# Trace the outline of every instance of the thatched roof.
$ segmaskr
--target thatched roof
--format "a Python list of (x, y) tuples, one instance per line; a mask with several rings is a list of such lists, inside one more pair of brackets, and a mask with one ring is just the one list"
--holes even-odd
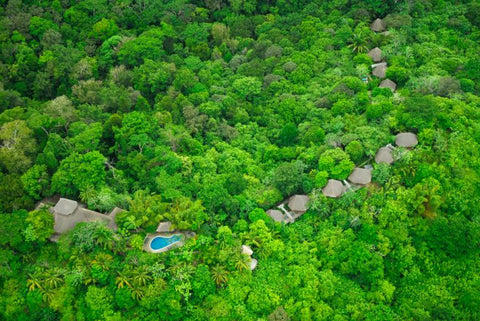
[(53, 212), (56, 214), (66, 215), (70, 215), (74, 213), (78, 206), (78, 202), (69, 199), (61, 198), (59, 200), (53, 209)]
[(51, 210), (55, 220), (54, 231), (59, 234), (64, 233), (74, 228), (78, 223), (85, 222), (99, 221), (105, 223), (111, 230), (117, 230), (117, 226), (113, 217), (122, 209), (118, 209), (111, 212), (112, 215), (107, 215), (83, 208), (78, 202), (64, 198), (60, 198), (56, 205)]
[(371, 182), (372, 175), (370, 170), (363, 168), (355, 168), (348, 178), (348, 179), (351, 183), (361, 185), (365, 185)]
[(253, 250), (248, 246), (246, 245), (242, 245), (242, 254), (247, 254), (245, 255), (251, 256), (253, 254)]
[(382, 64), (377, 66), (372, 70), (372, 75), (373, 75), (379, 78), (385, 78), (386, 76), (386, 72), (387, 68), (386, 64)]
[(118, 229), (114, 219), (111, 217), (107, 215), (97, 212), (84, 208), (78, 208), (77, 212), (84, 217), (83, 222), (102, 222), (109, 228), (115, 231)]
[(375, 20), (374, 20), (370, 26), (370, 29), (375, 32), (381, 32), (385, 30), (386, 26), (382, 19), (378, 18)]
[(266, 214), (270, 216), (275, 222), (284, 222), (284, 217), (283, 213), (279, 210), (273, 209), (269, 209), (271, 210), (267, 210)]
[(368, 56), (375, 62), (381, 62), (383, 57), (382, 56), (382, 52), (380, 48), (376, 47), (368, 52)]
[(390, 148), (386, 147), (381, 147), (377, 152), (375, 158), (375, 162), (379, 164), (381, 163), (385, 163), (392, 164), (394, 161), (392, 154), (392, 150)]
[(404, 133), (400, 133), (396, 135), (396, 139), (395, 142), (397, 146), (404, 147), (413, 147), (417, 145), (418, 143), (417, 137), (414, 133), (406, 132)]
[(117, 214), (123, 212), (124, 210), (120, 208), (116, 207), (108, 214), (108, 215), (113, 218), (115, 218)]
[(397, 86), (396, 83), (388, 79), (386, 79), (382, 81), (379, 86), (381, 88), (388, 88), (393, 92), (395, 91)]
[(170, 232), (172, 223), (170, 222), (160, 222), (158, 226), (156, 232), (162, 233), (163, 232)]
[(344, 193), (345, 189), (345, 188), (341, 181), (336, 180), (332, 179), (329, 179), (327, 184), (322, 190), (323, 194), (328, 197), (332, 197), (335, 198), (339, 197)]
[(306, 212), (308, 208), (309, 197), (306, 195), (294, 195), (289, 199), (288, 206), (291, 210), (295, 212), (302, 213)]

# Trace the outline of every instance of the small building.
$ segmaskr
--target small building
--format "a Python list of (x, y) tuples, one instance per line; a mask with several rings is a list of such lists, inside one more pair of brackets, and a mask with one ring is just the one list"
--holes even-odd
[(382, 80), (382, 81), (379, 85), (380, 88), (388, 88), (393, 92), (395, 92), (397, 85), (396, 83), (388, 79), (384, 79), (386, 80)]
[(391, 148), (387, 147), (381, 147), (377, 152), (375, 157), (375, 161), (377, 164), (384, 163), (392, 164), (394, 161)]
[(169, 232), (171, 231), (172, 223), (170, 222), (160, 222), (157, 228), (156, 232), (160, 233)]
[(382, 19), (378, 18), (375, 20), (374, 20), (370, 26), (370, 29), (375, 32), (381, 32), (385, 31), (386, 27), (386, 25), (384, 21)]
[(367, 55), (375, 62), (377, 63), (382, 61), (383, 58), (381, 49), (377, 47), (369, 51)]
[(266, 214), (272, 218), (275, 222), (284, 222), (285, 220), (283, 212), (279, 210), (275, 209), (270, 209), (266, 211)]
[(348, 178), (349, 181), (354, 184), (361, 185), (365, 185), (370, 183), (372, 177), (371, 170), (363, 168), (355, 168), (352, 172)]
[[(74, 228), (79, 223), (97, 221), (105, 223), (107, 227), (115, 231), (118, 229), (114, 218), (117, 213), (123, 211), (117, 207), (107, 215), (86, 209), (84, 205), (72, 200), (61, 197), (54, 207), (50, 209), (50, 211), (54, 217), (55, 224), (54, 225), (54, 230), (56, 234), (62, 234)], [(58, 237), (53, 236), (51, 240), (56, 240)]]
[(341, 181), (333, 179), (329, 179), (326, 186), (322, 189), (323, 194), (328, 197), (335, 198), (342, 196), (345, 191), (345, 187), (342, 183)]
[(372, 75), (373, 75), (379, 78), (384, 78), (386, 77), (386, 73), (387, 67), (386, 63), (382, 64), (379, 64), (374, 67), (372, 71)]
[(417, 136), (413, 133), (407, 132), (403, 133), (400, 133), (396, 135), (396, 137), (395, 144), (400, 147), (404, 147), (409, 148), (416, 146), (418, 142)]
[(253, 250), (247, 245), (242, 245), (242, 254), (244, 254), (250, 256), (253, 254)]
[(307, 210), (308, 209), (309, 197), (306, 195), (294, 195), (289, 199), (288, 204), (288, 208), (295, 214), (300, 215), (304, 214)]
[(252, 271), (257, 267), (258, 261), (256, 259), (252, 258), (251, 257), (250, 266), (250, 270), (252, 270)]

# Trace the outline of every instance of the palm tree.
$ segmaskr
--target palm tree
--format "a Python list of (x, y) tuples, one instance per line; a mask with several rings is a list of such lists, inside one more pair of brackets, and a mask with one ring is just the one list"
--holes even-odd
[(352, 51), (356, 53), (363, 53), (368, 51), (367, 40), (366, 42), (365, 36), (361, 33), (354, 33), (352, 37), (349, 41), (350, 41), (350, 43), (347, 47), (352, 48)]
[(104, 225), (100, 225), (95, 231), (96, 243), (97, 244), (101, 246), (105, 249), (107, 249), (111, 250), (113, 246), (113, 235), (112, 231), (105, 226)]
[(95, 258), (91, 263), (99, 266), (104, 270), (108, 271), (109, 269), (110, 262), (113, 260), (112, 256), (106, 253), (98, 253)]
[(130, 281), (131, 279), (130, 275), (127, 275), (127, 273), (120, 271), (119, 271), (117, 276), (115, 282), (118, 288), (123, 288), (124, 286), (128, 286), (126, 287), (131, 288), (132, 286)]
[(228, 280), (228, 271), (222, 266), (217, 264), (217, 265), (213, 267), (211, 271), (212, 277), (216, 284), (219, 286), (227, 282)]
[(60, 269), (56, 268), (52, 269), (49, 269), (44, 272), (44, 279), (45, 283), (49, 289), (54, 289), (60, 286), (64, 283), (64, 280), (61, 278), (62, 272)]
[(42, 286), (43, 281), (40, 276), (38, 272), (33, 273), (28, 275), (27, 284), (29, 291), (32, 291), (38, 288), (38, 289), (42, 290), (43, 288), (43, 284)]
[(134, 299), (138, 301), (139, 300), (144, 296), (144, 291), (139, 287), (135, 287), (131, 289), (132, 297)]
[(133, 276), (133, 283), (138, 286), (145, 286), (148, 282), (152, 280), (152, 278), (148, 273), (146, 270), (142, 269), (140, 270), (138, 269), (134, 271)]
[(248, 269), (248, 260), (249, 260), (248, 256), (244, 254), (240, 254), (235, 256), (235, 268), (238, 270), (244, 270)]
[(47, 288), (45, 289), (41, 289), (40, 291), (42, 294), (42, 298), (44, 302), (51, 302), (54, 297), (54, 289)]

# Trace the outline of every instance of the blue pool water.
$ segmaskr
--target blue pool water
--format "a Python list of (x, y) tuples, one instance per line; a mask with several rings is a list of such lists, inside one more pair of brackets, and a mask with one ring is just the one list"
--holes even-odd
[(169, 237), (159, 236), (153, 238), (150, 244), (151, 249), (154, 250), (159, 250), (168, 246), (181, 240), (181, 236), (178, 234)]

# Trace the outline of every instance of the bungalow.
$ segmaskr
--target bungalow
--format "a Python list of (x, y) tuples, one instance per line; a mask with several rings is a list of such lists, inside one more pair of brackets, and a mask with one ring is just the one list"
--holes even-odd
[(106, 226), (115, 231), (117, 230), (117, 226), (115, 222), (115, 215), (124, 210), (117, 208), (115, 208), (107, 215), (86, 209), (85, 205), (81, 204), (76, 201), (64, 198), (60, 198), (54, 207), (49, 209), (54, 217), (55, 224), (54, 225), (54, 230), (57, 235), (57, 237), (53, 236), (53, 241), (57, 238), (58, 234), (62, 234), (74, 228), (79, 223), (97, 221), (104, 222)]
[(388, 147), (381, 147), (377, 152), (375, 158), (375, 162), (378, 164), (383, 163), (392, 164), (394, 161), (392, 154), (392, 149)]
[(385, 78), (386, 76), (387, 64), (385, 63), (378, 63), (380, 64), (371, 65), (374, 66), (371, 74), (379, 78)]
[(395, 92), (397, 85), (396, 83), (388, 79), (386, 79), (382, 81), (379, 86), (381, 88), (388, 88), (393, 92)]
[(418, 140), (416, 135), (414, 133), (408, 132), (403, 132), (405, 133), (400, 133), (396, 135), (396, 137), (395, 144), (400, 147), (412, 148), (418, 144)]
[(375, 62), (377, 63), (382, 61), (383, 57), (382, 56), (382, 52), (380, 48), (377, 47), (369, 51), (367, 55)]
[(359, 185), (366, 185), (370, 183), (371, 181), (372, 175), (371, 170), (363, 168), (355, 168), (352, 172), (348, 178), (349, 181), (354, 184)]
[(385, 31), (386, 27), (386, 25), (384, 21), (382, 19), (378, 18), (375, 20), (374, 20), (370, 26), (370, 29), (375, 32), (381, 32)]
[(323, 194), (328, 197), (335, 198), (342, 196), (346, 189), (345, 188), (341, 181), (333, 179), (329, 179), (327, 184), (322, 190)]

